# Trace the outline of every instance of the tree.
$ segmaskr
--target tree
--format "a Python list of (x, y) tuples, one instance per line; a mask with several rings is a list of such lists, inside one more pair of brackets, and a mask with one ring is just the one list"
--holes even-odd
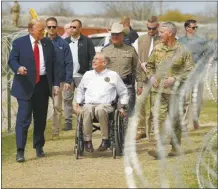
[(44, 10), (40, 11), (40, 14), (43, 14), (53, 16), (72, 16), (74, 15), (74, 11), (72, 9), (70, 5), (72, 3), (68, 2), (52, 2), (54, 3), (50, 3)]
[(103, 2), (102, 4), (104, 11), (104, 16), (114, 18), (119, 17), (124, 15), (128, 16), (132, 19), (139, 20), (144, 20), (148, 19), (149, 16), (154, 15), (155, 15), (155, 11), (154, 2)]
[(7, 15), (11, 13), (11, 6), (9, 2), (2, 2), (2, 15)]

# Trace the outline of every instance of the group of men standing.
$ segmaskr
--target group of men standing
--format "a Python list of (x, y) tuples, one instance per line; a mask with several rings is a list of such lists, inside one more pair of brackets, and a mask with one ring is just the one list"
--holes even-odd
[[(45, 130), (49, 96), (53, 98), (54, 111), (52, 127), (52, 139), (59, 139), (59, 135), (61, 127), (62, 109), (62, 102), (64, 102), (65, 125), (63, 131), (72, 130), (72, 122), (73, 100), (75, 88), (78, 87), (85, 73), (93, 68), (92, 63), (98, 65), (96, 61), (100, 59), (102, 65), (95, 70), (104, 71), (106, 64), (108, 69), (116, 72), (122, 80), (128, 90), (129, 102), (129, 108), (128, 113), (130, 117), (133, 114), (136, 97), (136, 93), (140, 95), (147, 84), (151, 83), (152, 87), (150, 95), (150, 103), (151, 109), (149, 117), (149, 128), (153, 125), (153, 121), (156, 111), (154, 107), (155, 101), (158, 91), (161, 91), (160, 103), (158, 120), (160, 133), (163, 137), (163, 125), (169, 113), (169, 100), (174, 95), (177, 99), (179, 90), (173, 92), (173, 87), (176, 82), (180, 82), (178, 89), (183, 84), (188, 73), (192, 70), (194, 65), (191, 53), (192, 49), (188, 50), (176, 40), (176, 25), (170, 22), (159, 24), (156, 16), (152, 16), (147, 22), (148, 34), (138, 37), (138, 34), (130, 27), (130, 19), (124, 16), (119, 23), (113, 23), (111, 30), (111, 42), (107, 46), (103, 48), (101, 55), (95, 56), (95, 50), (91, 39), (81, 34), (82, 22), (75, 18), (71, 23), (66, 25), (65, 29), (65, 33), (62, 37), (58, 36), (57, 31), (58, 23), (56, 18), (52, 17), (48, 18), (45, 23), (41, 20), (34, 20), (28, 25), (29, 35), (19, 38), (13, 42), (13, 47), (9, 59), (9, 65), (15, 74), (14, 81), (12, 87), (12, 95), (16, 97), (18, 102), (18, 111), (16, 123), (16, 132), (17, 152), (16, 159), (19, 163), (25, 161), (24, 154), (28, 129), (31, 122), (32, 114), (34, 119), (34, 142), (33, 146), (36, 150), (36, 155), (41, 158), (45, 155), (43, 148), (45, 142), (44, 135)], [(146, 136), (146, 113), (145, 109), (146, 99), (145, 100), (140, 113), (141, 114), (136, 141)], [(181, 144), (181, 128), (177, 119), (173, 127), (176, 132), (176, 141)], [(102, 152), (109, 147), (108, 138), (103, 139), (99, 148)], [(85, 147), (87, 151), (93, 151), (91, 140), (88, 136)], [(189, 24), (184, 26), (188, 34), (189, 28), (196, 31), (197, 27), (192, 26), (193, 22), (187, 21)], [(171, 140), (172, 148), (171, 154), (175, 155), (178, 151), (175, 145), (175, 140)], [(138, 39), (138, 55), (131, 44)], [(158, 157), (158, 152), (151, 152), (150, 155)], [(173, 60), (168, 69), (166, 61)], [(46, 26), (47, 32), (46, 37), (44, 37), (44, 32)], [(190, 36), (186, 34), (187, 42)], [(135, 92), (135, 82), (137, 82), (137, 87)], [(163, 69), (164, 73), (158, 73)], [(105, 137), (108, 134), (102, 133)], [(164, 80), (160, 75), (164, 75)], [(121, 82), (120, 86), (124, 87)], [(103, 124), (107, 124), (104, 120)]]

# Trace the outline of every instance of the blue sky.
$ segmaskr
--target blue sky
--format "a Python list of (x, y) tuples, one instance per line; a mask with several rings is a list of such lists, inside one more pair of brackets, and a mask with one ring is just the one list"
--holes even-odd
[[(176, 8), (180, 10), (181, 12), (186, 13), (195, 13), (203, 11), (206, 5), (210, 4), (216, 6), (217, 6), (216, 2), (212, 2), (200, 1), (191, 2), (187, 1), (188, 2), (171, 1), (173, 2), (165, 2), (164, 4), (165, 6), (164, 7), (168, 9), (174, 9)], [(70, 5), (74, 11), (75, 13), (80, 14), (99, 13), (102, 11), (102, 2), (87, 2), (89, 1), (83, 2), (79, 2), (71, 1)], [(21, 6), (24, 11), (28, 11), (29, 8), (35, 8), (36, 11), (40, 11), (39, 10), (44, 8), (45, 7), (49, 4), (49, 1), (46, 2), (42, 1), (21, 1), (23, 2), (19, 2)], [(7, 2), (9, 2), (9, 1), (2, 1), (2, 3)], [(10, 0), (10, 4), (13, 4), (13, 1), (11, 1)], [(51, 1), (54, 2), (56, 1)]]

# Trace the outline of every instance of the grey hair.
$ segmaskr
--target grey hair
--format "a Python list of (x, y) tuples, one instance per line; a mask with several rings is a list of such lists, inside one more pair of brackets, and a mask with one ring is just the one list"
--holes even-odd
[(99, 52), (95, 54), (100, 54), (98, 55), (102, 56), (103, 61), (107, 63), (105, 64), (109, 64), (110, 62), (110, 58), (107, 56), (102, 52)]
[(174, 23), (170, 22), (163, 22), (165, 23), (161, 23), (159, 27), (161, 28), (162, 27), (168, 28), (166, 29), (172, 33), (172, 34), (176, 35), (177, 31), (176, 25)]

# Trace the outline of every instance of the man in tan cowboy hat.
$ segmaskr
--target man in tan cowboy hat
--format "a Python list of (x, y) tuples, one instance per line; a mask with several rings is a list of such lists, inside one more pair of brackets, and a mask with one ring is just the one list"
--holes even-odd
[(138, 61), (137, 55), (135, 50), (134, 47), (127, 45), (124, 42), (124, 34), (125, 30), (122, 24), (118, 23), (114, 23), (112, 26), (111, 31), (111, 44), (102, 49), (106, 56), (110, 58), (110, 63), (108, 64), (108, 68), (118, 73), (124, 82), (128, 89), (129, 97), (130, 95), (129, 104), (129, 115), (132, 115), (134, 109), (136, 96), (135, 95), (135, 79), (136, 77), (137, 85), (137, 93), (139, 96), (142, 92), (141, 70), (140, 65)]

